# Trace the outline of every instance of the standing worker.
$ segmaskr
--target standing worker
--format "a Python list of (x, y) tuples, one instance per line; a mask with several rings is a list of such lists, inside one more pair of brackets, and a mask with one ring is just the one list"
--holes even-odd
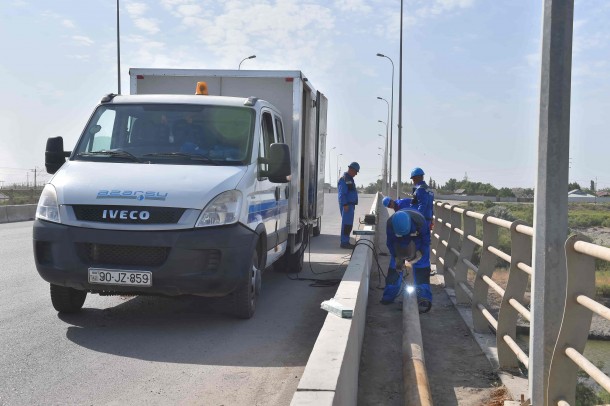
[(338, 181), (338, 200), (340, 208), (340, 212), (342, 217), (341, 238), (341, 242), (340, 247), (346, 249), (353, 249), (354, 245), (350, 243), (350, 236), (353, 226), (354, 215), (355, 207), (358, 203), (358, 194), (354, 180), (354, 177), (358, 174), (360, 167), (357, 162), (352, 162), (348, 167), (348, 171), (344, 173), (342, 177)]
[(411, 172), (411, 178), (413, 185), (413, 197), (410, 203), (410, 207), (416, 209), (423, 214), (430, 229), (433, 229), (433, 216), (434, 194), (430, 191), (428, 186), (424, 180), (424, 171), (420, 167), (416, 167)]
[(419, 308), (422, 313), (429, 311), (432, 303), (432, 294), (430, 286), (430, 229), (423, 215), (415, 209), (408, 208), (398, 211), (390, 216), (386, 224), (386, 244), (390, 252), (391, 257), (386, 280), (386, 284), (381, 302), (383, 304), (391, 304), (401, 292), (402, 272), (397, 272), (397, 257), (400, 262), (406, 260), (412, 264)]

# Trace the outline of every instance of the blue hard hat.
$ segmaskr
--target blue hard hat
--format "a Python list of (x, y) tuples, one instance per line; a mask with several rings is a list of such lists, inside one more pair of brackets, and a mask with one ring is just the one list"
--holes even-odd
[(353, 169), (357, 171), (355, 172), (359, 172), (360, 168), (360, 165), (356, 162), (352, 162), (348, 167)]
[(395, 213), (392, 217), (392, 224), (395, 234), (399, 236), (403, 236), (410, 233), (411, 225), (411, 218), (405, 211), (400, 211)]
[(387, 196), (383, 198), (382, 202), (383, 206), (388, 207), (389, 207), (390, 204), (392, 200), (390, 197)]
[(410, 176), (410, 178), (412, 178), (416, 176), (422, 176), (424, 175), (424, 171), (420, 167), (416, 167), (412, 169)]

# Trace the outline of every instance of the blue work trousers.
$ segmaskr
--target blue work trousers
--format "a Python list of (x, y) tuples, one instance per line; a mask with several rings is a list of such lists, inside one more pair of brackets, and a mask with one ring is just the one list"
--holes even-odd
[(355, 207), (354, 205), (348, 205), (348, 209), (346, 212), (343, 207), (344, 206), (340, 206), (340, 210), (342, 218), (341, 235), (341, 244), (348, 244), (350, 240), (350, 236), (353, 226)]

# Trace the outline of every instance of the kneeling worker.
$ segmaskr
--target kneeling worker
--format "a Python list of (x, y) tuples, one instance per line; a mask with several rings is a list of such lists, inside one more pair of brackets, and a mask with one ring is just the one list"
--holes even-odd
[(381, 302), (383, 304), (391, 304), (401, 292), (402, 272), (397, 272), (396, 258), (401, 262), (405, 260), (412, 264), (420, 312), (426, 312), (430, 310), (432, 299), (432, 294), (430, 286), (430, 230), (425, 218), (420, 212), (414, 209), (404, 209), (398, 211), (389, 217), (386, 226), (386, 244), (390, 252), (391, 258), (386, 279), (386, 285)]

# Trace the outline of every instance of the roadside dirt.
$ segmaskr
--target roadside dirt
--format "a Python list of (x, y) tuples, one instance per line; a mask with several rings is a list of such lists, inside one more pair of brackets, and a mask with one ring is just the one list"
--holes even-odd
[[(468, 328), (449, 299), (441, 284), (441, 278), (431, 277), (434, 299), (432, 310), (428, 313), (421, 315), (420, 319), (426, 364), (434, 405), (441, 406), (466, 405), (470, 406), (485, 405), (502, 405), (504, 400), (509, 399), (497, 375), (471, 335)], [(382, 276), (379, 284), (376, 264), (374, 262), (371, 274), (366, 326), (360, 367), (358, 401), (358, 405), (386, 405), (390, 406), (403, 404), (402, 351), (402, 302), (386, 306), (379, 304), (384, 284)], [(379, 257), (380, 266), (385, 272), (389, 261), (388, 257)]]

